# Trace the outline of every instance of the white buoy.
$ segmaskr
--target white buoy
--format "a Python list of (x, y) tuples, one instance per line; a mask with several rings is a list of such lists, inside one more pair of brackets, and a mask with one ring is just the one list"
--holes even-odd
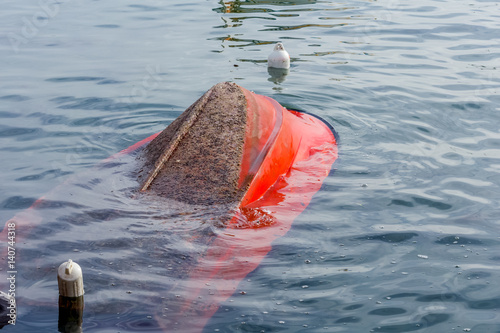
[(290, 57), (288, 53), (284, 48), (283, 44), (279, 42), (274, 46), (274, 48), (273, 52), (269, 55), (268, 60), (268, 67), (277, 68), (288, 69), (290, 66)]
[(79, 297), (84, 294), (83, 283), (83, 279), (81, 267), (70, 259), (68, 261), (61, 264), (58, 269), (58, 277), (59, 295), (66, 297)]

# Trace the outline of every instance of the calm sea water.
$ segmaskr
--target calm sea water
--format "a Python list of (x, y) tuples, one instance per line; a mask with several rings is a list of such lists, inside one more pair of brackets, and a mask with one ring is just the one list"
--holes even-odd
[[(241, 284), (238, 291), (213, 317), (204, 331), (233, 332), (500, 332), (500, 133), (498, 128), (500, 99), (500, 7), (497, 1), (478, 0), (366, 1), (164, 1), (156, 0), (111, 2), (79, 0), (3, 1), (0, 9), (0, 214), (2, 223), (31, 205), (35, 200), (72, 177), (84, 177), (99, 161), (162, 129), (216, 82), (232, 81), (290, 107), (306, 110), (327, 119), (340, 135), (339, 156), (332, 173), (304, 213), (294, 223), (291, 232), (274, 243), (272, 252)], [(17, 260), (23, 269), (17, 277), (19, 324), (3, 330), (15, 332), (57, 332), (57, 285), (54, 268), (69, 257), (85, 266), (86, 291), (83, 332), (157, 332), (158, 324), (154, 317), (161, 291), (169, 284), (162, 277), (171, 259), (190, 256), (181, 236), (169, 236), (169, 226), (154, 221), (175, 222), (178, 215), (165, 216), (159, 208), (125, 209), (132, 199), (119, 194), (109, 195), (108, 188), (122, 189), (130, 185), (123, 179), (108, 184), (106, 170), (102, 170), (95, 182), (81, 184), (81, 192), (66, 194), (47, 208), (48, 215), (62, 213), (70, 219), (55, 219), (37, 228), (37, 235), (23, 241), (24, 252)], [(275, 79), (268, 73), (266, 59), (276, 41), (282, 41), (293, 59), (288, 76)], [(62, 231), (70, 231), (73, 238), (58, 238)], [(185, 225), (175, 228), (189, 230), (197, 227)], [(93, 208), (83, 215), (82, 207)]]

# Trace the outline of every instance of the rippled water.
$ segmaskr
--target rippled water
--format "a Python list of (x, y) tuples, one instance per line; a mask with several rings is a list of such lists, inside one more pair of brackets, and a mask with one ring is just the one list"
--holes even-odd
[[(175, 258), (188, 261), (191, 250), (177, 231), (203, 231), (179, 218), (179, 211), (169, 212), (153, 207), (139, 209), (122, 190), (110, 195), (106, 188), (127, 189), (127, 182), (106, 184), (107, 173), (102, 167), (90, 183), (88, 170), (103, 159), (160, 130), (215, 83), (230, 80), (288, 106), (306, 110), (327, 119), (340, 135), (339, 158), (334, 165), (335, 170), (287, 235), (275, 241), (271, 253), (212, 318), (204, 331), (285, 332), (457, 332), (500, 332), (500, 225), (498, 218), (500, 195), (500, 135), (498, 125), (500, 74), (500, 8), (496, 1), (281, 1), (173, 1), (111, 2), (76, 0), (57, 1), (8, 1), (0, 4), (0, 144), (1, 176), (0, 215), (4, 222), (58, 185), (64, 190), (44, 207), (46, 214), (71, 218), (49, 220), (23, 243), (24, 251), (18, 260), (24, 271), (18, 275), (19, 323), (14, 327), (4, 327), (5, 332), (57, 332), (57, 285), (54, 267), (69, 257), (85, 266), (86, 292), (83, 325), (84, 332), (158, 332), (156, 312), (168, 294), (170, 282), (163, 278)], [(276, 41), (283, 41), (293, 60), (289, 75), (275, 78), (268, 73), (266, 59)], [(73, 197), (64, 182), (76, 175), (86, 180)], [(72, 239), (58, 240), (58, 232), (71, 230)], [(194, 217), (204, 219), (204, 211)]]

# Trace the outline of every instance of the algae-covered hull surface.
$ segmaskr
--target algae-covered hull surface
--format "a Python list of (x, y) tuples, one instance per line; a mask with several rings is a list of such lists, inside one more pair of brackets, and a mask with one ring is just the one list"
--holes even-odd
[(240, 173), (244, 141), (246, 131), (247, 105), (244, 95), (239, 86), (229, 83), (222, 83), (213, 87), (208, 91), (148, 145), (142, 155), (144, 166), (140, 175), (140, 179), (143, 183), (143, 192), (148, 191), (160, 196), (174, 199), (185, 202), (208, 205), (217, 204), (238, 203), (245, 190), (239, 187), (238, 181)]

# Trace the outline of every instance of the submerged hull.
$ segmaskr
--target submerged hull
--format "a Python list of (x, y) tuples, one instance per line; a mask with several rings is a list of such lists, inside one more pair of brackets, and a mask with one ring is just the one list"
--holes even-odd
[[(103, 165), (111, 165), (125, 156), (135, 155), (138, 178), (133, 196), (141, 203), (152, 201), (159, 206), (164, 198), (167, 206), (172, 199), (187, 205), (222, 207), (220, 215), (202, 221), (211, 227), (196, 230), (186, 237), (188, 242), (203, 246), (189, 266), (184, 265), (177, 274), (181, 276), (168, 291), (157, 291), (165, 294), (155, 300), (158, 305), (153, 309), (158, 327), (168, 332), (174, 328), (181, 332), (199, 332), (223, 302), (236, 292), (239, 282), (257, 267), (270, 250), (272, 242), (285, 234), (291, 227), (294, 219), (305, 209), (328, 175), (337, 156), (337, 144), (333, 130), (321, 120), (309, 114), (285, 109), (274, 100), (253, 93), (234, 84), (224, 83), (215, 86), (166, 129), (143, 140), (104, 161)], [(27, 211), (8, 221), (1, 235), (6, 239), (9, 223), (14, 223), (24, 238), (31, 237), (29, 229), (44, 223), (44, 216), (37, 211), (44, 202), (43, 197)], [(36, 295), (30, 299), (36, 303)], [(82, 265), (85, 276), (86, 267)]]

